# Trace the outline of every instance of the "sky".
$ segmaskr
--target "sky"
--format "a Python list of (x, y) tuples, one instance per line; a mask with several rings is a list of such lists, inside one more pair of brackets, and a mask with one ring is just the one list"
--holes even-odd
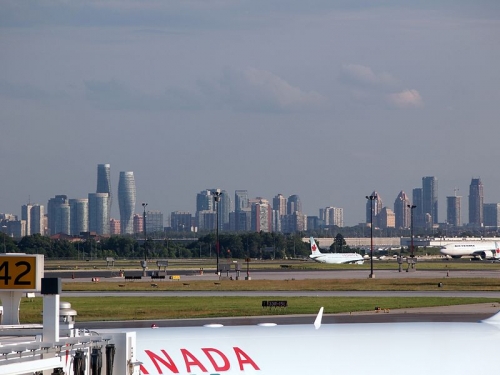
[[(83, 199), (97, 188), (97, 164), (110, 163), (114, 195), (117, 191), (119, 171), (134, 171), (137, 191), (136, 212), (142, 212), (141, 202), (147, 202), (150, 210), (161, 210), (166, 217), (173, 211), (195, 212), (197, 193), (208, 188), (222, 188), (234, 197), (234, 189), (247, 189), (251, 198), (299, 194), (306, 215), (318, 215), (319, 207), (343, 207), (345, 226), (365, 221), (365, 196), (376, 190), (385, 205), (392, 209), (397, 193), (421, 186), (423, 176), (436, 176), (439, 184), (439, 222), (446, 221), (446, 196), (462, 195), (462, 220), (467, 223), (467, 200), (471, 178), (482, 178), (486, 203), (500, 202), (499, 146), (500, 90), (500, 1), (414, 1), (410, 2), (361, 0), (208, 0), (32, 1), (2, 0), (0, 8), (0, 212), (20, 215), (21, 206), (29, 202), (44, 204), (57, 193)], [(113, 200), (112, 217), (119, 218), (117, 200)]]

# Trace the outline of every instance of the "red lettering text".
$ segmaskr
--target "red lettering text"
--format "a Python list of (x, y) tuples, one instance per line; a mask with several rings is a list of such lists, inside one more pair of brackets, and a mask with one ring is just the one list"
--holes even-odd
[(178, 369), (173, 361), (166, 351), (162, 350), (161, 349), (162, 354), (166, 357), (166, 360), (151, 351), (147, 350), (145, 350), (146, 353), (149, 357), (157, 369), (157, 370), (159, 374), (163, 374), (158, 362), (159, 362), (165, 366), (173, 373), (179, 373)]
[(181, 352), (184, 358), (185, 363), (187, 372), (191, 372), (191, 367), (193, 366), (197, 366), (203, 372), (207, 372), (207, 370), (195, 356), (190, 352), (186, 349), (181, 349)]
[(244, 371), (243, 365), (245, 364), (250, 365), (256, 370), (260, 370), (260, 369), (257, 365), (244, 351), (237, 347), (233, 347), (236, 356), (238, 361), (240, 370)]
[(149, 375), (149, 372), (145, 369), (143, 365), (141, 363), (140, 368), (140, 374), (145, 375)]
[[(202, 350), (210, 361), (215, 371), (228, 371), (230, 368), (230, 363), (228, 359), (222, 352), (217, 349), (213, 348), (203, 348), (200, 350)], [(212, 353), (216, 353), (224, 363), (222, 366), (219, 366), (216, 361), (213, 357)]]

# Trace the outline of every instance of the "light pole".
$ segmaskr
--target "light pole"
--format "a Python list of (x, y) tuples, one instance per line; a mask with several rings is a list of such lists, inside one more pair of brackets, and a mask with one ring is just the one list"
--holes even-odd
[(370, 234), (371, 238), (370, 247), (370, 273), (369, 278), (375, 278), (375, 276), (373, 270), (373, 201), (378, 198), (377, 197), (376, 195), (369, 195), (371, 196), (366, 196), (366, 199), (370, 201)]
[(216, 257), (217, 261), (216, 270), (216, 274), (219, 275), (219, 237), (218, 233), (219, 225), (219, 204), (221, 196), (222, 193), (221, 193), (220, 189), (218, 189), (213, 192), (216, 212)]
[(413, 213), (414, 209), (418, 206), (414, 205), (407, 205), (408, 209), (409, 207), (411, 212), (410, 221), (410, 228), (411, 244), (410, 257), (413, 258), (414, 256), (414, 248), (413, 229)]
[(142, 265), (143, 269), (143, 274), (144, 278), (146, 276), (147, 260), (147, 241), (146, 222), (146, 207), (149, 203), (142, 203), (143, 209), (143, 222), (144, 242), (144, 260)]

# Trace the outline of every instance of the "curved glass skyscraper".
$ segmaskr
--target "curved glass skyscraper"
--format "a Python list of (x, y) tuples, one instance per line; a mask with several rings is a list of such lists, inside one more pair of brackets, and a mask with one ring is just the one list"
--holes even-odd
[(96, 193), (108, 193), (108, 210), (107, 214), (110, 218), (110, 216), (112, 201), (111, 187), (110, 168), (110, 164), (98, 164), (97, 175), (97, 186)]
[(121, 234), (133, 234), (133, 217), (135, 209), (136, 199), (136, 192), (135, 181), (133, 172), (125, 172), (121, 171), (119, 176), (118, 193), (118, 199), (120, 215), (120, 222)]

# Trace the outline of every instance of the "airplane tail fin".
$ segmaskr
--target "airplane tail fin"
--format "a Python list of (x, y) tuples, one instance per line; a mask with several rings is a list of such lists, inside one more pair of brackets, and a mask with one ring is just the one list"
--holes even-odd
[(310, 241), (311, 251), (312, 255), (317, 255), (321, 254), (321, 253), (318, 247), (315, 242), (314, 238), (312, 237), (310, 237)]
[(494, 257), (496, 259), (500, 259), (500, 247), (498, 242), (495, 242), (495, 246)]

